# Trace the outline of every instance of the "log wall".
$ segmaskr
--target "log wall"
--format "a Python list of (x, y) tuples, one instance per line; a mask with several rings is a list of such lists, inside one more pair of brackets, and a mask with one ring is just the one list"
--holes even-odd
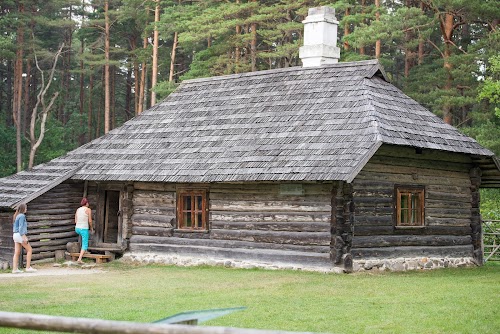
[(4, 261), (9, 263), (13, 263), (12, 262), (14, 243), (12, 238), (13, 232), (12, 233), (13, 228), (12, 219), (14, 212), (0, 212), (0, 265)]
[(78, 241), (78, 237), (74, 230), (75, 226), (74, 219), (75, 211), (80, 205), (84, 189), (83, 182), (78, 182), (66, 181), (39, 197), (28, 203), (27, 222), (28, 220), (28, 235), (33, 251), (32, 260), (39, 260), (49, 258), (54, 258), (56, 250), (66, 250), (66, 243), (71, 242)]
[(252, 184), (214, 184), (208, 189), (209, 205), (209, 214), (208, 231), (196, 232), (183, 231), (176, 228), (176, 185), (135, 183), (132, 199), (133, 213), (131, 217), (132, 227), (132, 235), (130, 239), (130, 251), (175, 252), (181, 248), (200, 253), (195, 247), (210, 247), (211, 254), (227, 256), (228, 249), (254, 250), (260, 259), (271, 259), (279, 252), (288, 252), (316, 254), (322, 254), (321, 262), (330, 257), (331, 227), (331, 204), (332, 184), (309, 184), (291, 185), (292, 190), (277, 183), (271, 184), (258, 183)]
[[(432, 256), (469, 257), (473, 255), (471, 232), (473, 198), (471, 188), (471, 178), (469, 174), (473, 166), (469, 158), (462, 155), (443, 152), (432, 152), (425, 150), (419, 155), (414, 149), (401, 147), (383, 146), (358, 175), (352, 183), (353, 189), (355, 221), (351, 252), (355, 259), (370, 258), (411, 257)], [(395, 227), (394, 215), (394, 188), (396, 184), (425, 186), (425, 227), (405, 229)]]

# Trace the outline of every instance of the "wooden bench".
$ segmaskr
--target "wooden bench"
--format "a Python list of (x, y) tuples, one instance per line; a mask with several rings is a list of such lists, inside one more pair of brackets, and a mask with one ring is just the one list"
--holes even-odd
[[(96, 254), (88, 253), (84, 253), (83, 257), (86, 258), (90, 258), (94, 259), (97, 264), (105, 263), (106, 262), (110, 260), (111, 260), (112, 256), (110, 255)], [(79, 257), (80, 254), (78, 253), (69, 253), (72, 259), (72, 261), (77, 261)]]

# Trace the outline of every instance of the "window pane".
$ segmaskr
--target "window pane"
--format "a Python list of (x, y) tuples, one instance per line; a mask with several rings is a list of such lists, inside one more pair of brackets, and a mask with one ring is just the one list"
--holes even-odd
[(202, 210), (202, 206), (203, 200), (202, 196), (196, 196), (196, 206), (195, 210)]
[(191, 196), (184, 196), (184, 200), (183, 198), (184, 204), (184, 208), (182, 209), (187, 210), (191, 210)]
[(187, 213), (184, 213), (184, 227), (190, 227), (192, 226), (192, 222), (191, 215), (189, 212), (185, 212)]
[(197, 216), (197, 226), (198, 228), (202, 228), (203, 226), (202, 213), (198, 213)]

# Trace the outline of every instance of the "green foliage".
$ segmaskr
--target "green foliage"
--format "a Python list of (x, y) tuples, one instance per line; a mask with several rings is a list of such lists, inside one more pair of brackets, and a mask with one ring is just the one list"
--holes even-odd
[(481, 189), (481, 214), (484, 220), (500, 220), (500, 189)]
[(486, 77), (479, 93), (478, 98), (480, 100), (486, 99), (489, 103), (493, 105), (495, 110), (495, 114), (500, 118), (500, 55), (490, 57), (490, 63), (489, 70), (490, 76)]
[(157, 98), (161, 100), (165, 98), (170, 94), (176, 89), (178, 85), (174, 83), (172, 83), (168, 81), (163, 81), (158, 83), (154, 89), (154, 90), (157, 94)]
[(15, 151), (16, 143), (16, 134), (14, 129), (6, 126), (0, 123), (0, 146), (2, 154), (0, 154), (0, 178), (14, 173), (16, 170), (15, 161), (16, 163), (16, 149)]

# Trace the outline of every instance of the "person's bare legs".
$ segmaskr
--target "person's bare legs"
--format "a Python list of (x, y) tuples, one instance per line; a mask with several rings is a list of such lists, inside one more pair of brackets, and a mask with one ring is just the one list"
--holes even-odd
[(21, 248), (22, 248), (20, 243), (15, 242), (15, 246), (13, 260), (12, 269), (13, 267), (13, 272), (17, 271), (18, 270), (18, 266), (20, 254)]
[(82, 258), (85, 252), (85, 250), (81, 249), (78, 260), (76, 261), (79, 263), (83, 262), (82, 261)]
[(32, 249), (32, 248), (28, 241), (27, 243), (23, 243), (22, 246), (23, 247), (25, 248), (27, 252), (26, 259), (26, 268), (30, 268), (31, 267)]

